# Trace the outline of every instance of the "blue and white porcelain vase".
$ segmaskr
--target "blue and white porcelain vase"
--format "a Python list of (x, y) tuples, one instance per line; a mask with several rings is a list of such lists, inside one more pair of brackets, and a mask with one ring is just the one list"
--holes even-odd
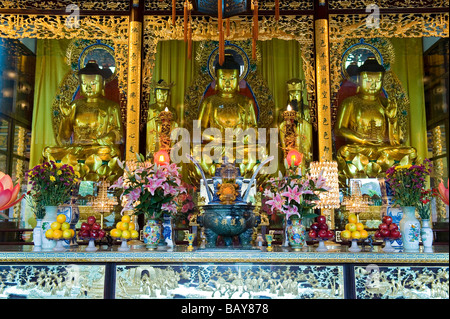
[(416, 208), (413, 206), (408, 206), (406, 207), (402, 207), (403, 215), (402, 219), (400, 220), (399, 227), (402, 237), (403, 244), (403, 248), (404, 252), (419, 252), (419, 245), (420, 233), (421, 227), (420, 222), (415, 216), (415, 212)]
[[(64, 205), (58, 207), (57, 215), (62, 214), (66, 215), (66, 222), (70, 223), (70, 228), (74, 230), (75, 234), (76, 232), (76, 224), (78, 223), (80, 214), (79, 209), (77, 205)], [(62, 244), (63, 244), (63, 246), (67, 248), (72, 247), (77, 247), (78, 245), (76, 238), (76, 236), (75, 236), (69, 240), (65, 239)]]
[(429, 219), (422, 219), (421, 232), (420, 232), (424, 249), (424, 252), (433, 252), (432, 248), (433, 244), (433, 231), (429, 223)]
[(56, 241), (52, 239), (47, 239), (45, 236), (45, 232), (49, 229), (51, 228), (51, 224), (56, 221), (58, 206), (45, 206), (45, 215), (42, 221), (42, 249), (53, 249), (56, 245)]
[(164, 217), (162, 225), (162, 234), (163, 240), (167, 246), (172, 248), (175, 246), (174, 231), (173, 222), (173, 218), (169, 215), (164, 215)]
[(36, 219), (36, 225), (33, 230), (33, 243), (35, 248), (39, 248), (40, 249), (42, 245), (42, 219)]

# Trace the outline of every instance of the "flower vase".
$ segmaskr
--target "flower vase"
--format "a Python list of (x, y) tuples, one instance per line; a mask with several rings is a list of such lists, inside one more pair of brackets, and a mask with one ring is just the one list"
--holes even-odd
[(33, 230), (33, 239), (34, 247), (37, 248), (41, 248), (42, 244), (42, 219), (37, 219), (36, 221), (36, 225)]
[(160, 240), (160, 226), (156, 219), (149, 219), (146, 224), (143, 228), (143, 240), (148, 250), (153, 250), (157, 249), (158, 244)]
[(58, 206), (45, 206), (45, 215), (42, 221), (42, 231), (41, 235), (42, 245), (42, 249), (52, 249), (56, 246), (56, 242), (55, 241), (51, 239), (47, 239), (45, 236), (46, 231), (51, 228), (51, 224), (56, 221), (57, 213)]
[(168, 247), (172, 248), (175, 246), (174, 233), (173, 219), (171, 216), (165, 215), (163, 220), (162, 227), (162, 239), (167, 246)]
[(288, 236), (289, 244), (292, 248), (293, 249), (297, 251), (302, 249), (304, 247), (305, 243), (305, 228), (303, 224), (301, 219), (293, 219), (291, 224), (287, 227), (287, 232)]
[(95, 239), (91, 238), (90, 237), (88, 244), (88, 245), (85, 250), (85, 251), (92, 252), (97, 251), (98, 249), (95, 245)]
[[(70, 228), (74, 230), (75, 233), (76, 231), (76, 224), (78, 223), (79, 219), (79, 215), (80, 215), (78, 206), (76, 205), (62, 205), (64, 206), (59, 206), (58, 210), (58, 214), (64, 214), (66, 217), (66, 222), (70, 223)], [(78, 242), (77, 244), (76, 236), (72, 237), (74, 238), (69, 239), (65, 239), (63, 242), (63, 246), (67, 248), (76, 247), (78, 247)]]
[(288, 229), (292, 223), (290, 219), (285, 216), (283, 228), (283, 238), (282, 247), (288, 247), (289, 245), (289, 238)]
[(432, 248), (433, 244), (433, 231), (430, 226), (429, 221), (429, 219), (423, 219), (422, 222), (421, 232), (420, 232), (424, 248), (424, 252), (433, 252)]
[(403, 245), (404, 252), (418, 252), (419, 248), (420, 228), (421, 228), (419, 220), (415, 216), (415, 212), (416, 208), (413, 206), (408, 206), (406, 207), (402, 207), (403, 215), (402, 219), (400, 221), (399, 226), (402, 237)]

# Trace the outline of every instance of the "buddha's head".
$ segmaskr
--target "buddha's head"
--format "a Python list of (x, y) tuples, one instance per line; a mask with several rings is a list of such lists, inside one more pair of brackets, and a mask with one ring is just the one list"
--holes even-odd
[(79, 70), (78, 74), (80, 85), (81, 90), (81, 94), (89, 99), (90, 98), (95, 98), (104, 95), (104, 90), (105, 80), (103, 70), (99, 68), (98, 64), (94, 61), (90, 60), (85, 67)]
[(216, 63), (215, 67), (216, 77), (216, 90), (223, 93), (233, 93), (238, 91), (239, 87), (239, 83), (240, 67), (239, 63), (236, 62), (231, 54), (226, 54), (225, 59), (223, 64)]
[(296, 102), (298, 102), (302, 100), (302, 92), (304, 88), (304, 81), (303, 81), (299, 79), (290, 79), (287, 83), (288, 102), (298, 101)]
[(368, 58), (364, 63), (364, 64), (360, 66), (358, 70), (359, 76), (358, 75), (359, 92), (364, 95), (375, 95), (379, 94), (382, 88), (385, 70), (383, 66), (381, 66), (375, 58)]
[(160, 79), (155, 85), (155, 95), (156, 103), (159, 104), (165, 104), (168, 100), (168, 98), (170, 94), (170, 90), (173, 85), (173, 83), (168, 83), (162, 79)]

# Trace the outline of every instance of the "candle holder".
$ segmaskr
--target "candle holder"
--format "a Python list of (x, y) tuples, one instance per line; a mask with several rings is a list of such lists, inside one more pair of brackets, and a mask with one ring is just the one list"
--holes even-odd
[(185, 231), (185, 239), (183, 239), (188, 241), (188, 245), (187, 249), (188, 251), (192, 251), (194, 250), (193, 243), (195, 239), (196, 235), (195, 233), (189, 233), (189, 231)]
[(272, 243), (273, 239), (273, 233), (268, 233), (270, 234), (266, 234), (265, 237), (268, 245), (267, 247), (267, 251), (269, 252), (273, 251)]

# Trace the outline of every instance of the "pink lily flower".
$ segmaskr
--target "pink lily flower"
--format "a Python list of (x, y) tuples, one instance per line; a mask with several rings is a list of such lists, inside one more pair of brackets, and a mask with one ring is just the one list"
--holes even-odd
[(281, 211), (282, 209), (283, 203), (284, 205), (284, 201), (282, 198), (279, 194), (276, 194), (273, 198), (272, 200), (265, 201), (267, 202), (265, 203), (271, 207), (271, 211), (277, 210)]
[(302, 193), (298, 188), (297, 184), (294, 188), (291, 188), (289, 185), (288, 187), (288, 191), (286, 192), (282, 192), (284, 193), (280, 194), (288, 199), (288, 204), (290, 200), (293, 200), (300, 204), (301, 203), (301, 199)]

